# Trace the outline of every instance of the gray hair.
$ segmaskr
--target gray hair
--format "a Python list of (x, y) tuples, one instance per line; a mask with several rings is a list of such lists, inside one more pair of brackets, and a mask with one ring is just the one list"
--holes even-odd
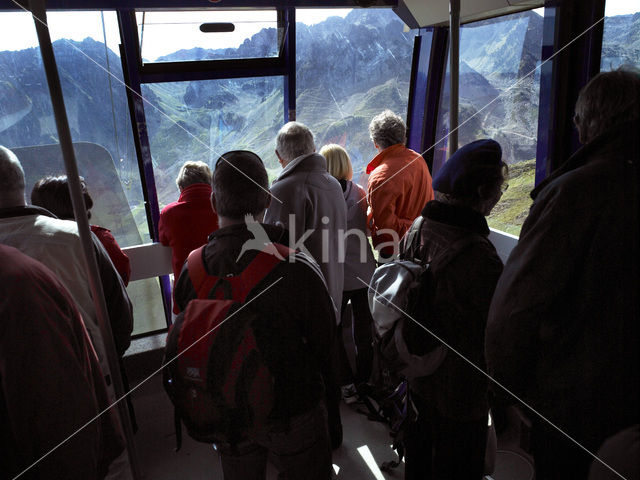
[(201, 161), (187, 161), (182, 165), (175, 183), (181, 191), (188, 186), (198, 183), (203, 183), (210, 184), (212, 179), (212, 172), (208, 165)]
[(373, 118), (369, 126), (370, 139), (380, 148), (384, 149), (399, 143), (405, 144), (406, 140), (406, 126), (402, 118), (390, 110), (386, 110)]
[(22, 193), (24, 196), (25, 184), (25, 177), (23, 168), (17, 157), (12, 151), (5, 147), (0, 145), (0, 194), (15, 193)]
[(609, 72), (602, 72), (595, 76), (580, 92), (576, 103), (574, 121), (578, 129), (581, 143), (589, 142), (605, 131), (619, 126), (630, 121), (640, 118), (640, 71), (632, 70), (627, 68)]
[(276, 138), (276, 150), (286, 165), (297, 157), (315, 152), (315, 145), (313, 135), (309, 128), (305, 125), (297, 122), (287, 122), (279, 131)]

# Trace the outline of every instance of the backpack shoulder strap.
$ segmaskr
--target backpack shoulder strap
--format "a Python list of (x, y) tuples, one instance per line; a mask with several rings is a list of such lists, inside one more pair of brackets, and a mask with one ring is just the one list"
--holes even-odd
[(206, 244), (190, 252), (187, 258), (187, 266), (189, 277), (196, 293), (199, 298), (206, 298), (209, 292), (220, 278), (210, 275), (206, 271), (203, 255)]
[[(264, 250), (260, 251), (239, 276), (239, 280), (242, 286), (242, 292), (238, 292), (239, 296), (234, 293), (234, 297), (243, 302), (255, 286), (262, 280), (280, 263), (288, 259), (295, 251), (279, 243), (271, 243), (266, 246)], [(238, 287), (234, 285), (234, 289)]]

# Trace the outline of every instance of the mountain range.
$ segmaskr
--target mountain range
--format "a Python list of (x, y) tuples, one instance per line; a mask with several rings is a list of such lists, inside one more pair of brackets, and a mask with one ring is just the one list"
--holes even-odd
[[(331, 142), (343, 144), (351, 155), (357, 180), (367, 163), (376, 153), (368, 134), (368, 125), (372, 117), (386, 108), (406, 115), (414, 31), (408, 31), (391, 10), (355, 9), (344, 18), (334, 16), (314, 25), (296, 24), (296, 117), (313, 129), (318, 147)], [(213, 165), (221, 152), (233, 149), (253, 149), (263, 158), (273, 179), (279, 168), (274, 153), (274, 138), (283, 121), (283, 77), (267, 77), (143, 85), (145, 109), (158, 194), (161, 205), (174, 200), (178, 194), (174, 181), (179, 168), (185, 160), (204, 160)], [(540, 54), (543, 18), (533, 11), (465, 25), (461, 30), (460, 83), (460, 144), (485, 135), (501, 142), (506, 160), (512, 164), (534, 160), (537, 129)], [(128, 201), (139, 225), (145, 221), (137, 166), (119, 56), (94, 39), (88, 38), (80, 42), (61, 40), (53, 42), (74, 141), (94, 142), (104, 146), (111, 154)], [(29, 48), (21, 51), (0, 51), (0, 144), (14, 147), (58, 142), (46, 81), (38, 48)], [(602, 58), (605, 69), (627, 64), (638, 64), (640, 57), (640, 14), (607, 18)], [(272, 54), (278, 31), (266, 28), (235, 49), (198, 49), (178, 51), (157, 61), (250, 57)], [(445, 80), (437, 139), (445, 137), (448, 130), (448, 81)]]

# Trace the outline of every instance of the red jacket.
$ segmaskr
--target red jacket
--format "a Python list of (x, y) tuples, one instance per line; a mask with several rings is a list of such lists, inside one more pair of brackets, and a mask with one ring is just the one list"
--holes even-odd
[(367, 188), (367, 201), (369, 205), (367, 220), (372, 233), (372, 242), (375, 248), (379, 246), (389, 250), (393, 238), (391, 234), (380, 233), (380, 230), (389, 229), (397, 232), (399, 240), (403, 236), (428, 202), (434, 198), (431, 175), (425, 162), (420, 154), (406, 147), (402, 144), (396, 144), (385, 149), (375, 156), (367, 166), (366, 173), (370, 175)]
[(130, 262), (128, 256), (122, 251), (114, 237), (108, 229), (95, 225), (90, 226), (92, 232), (96, 235), (104, 247), (108, 254), (117, 271), (120, 275), (125, 286), (128, 285), (131, 273)]
[(207, 242), (209, 235), (218, 228), (218, 219), (212, 208), (210, 198), (212, 190), (210, 185), (203, 183), (198, 183), (189, 186), (182, 190), (178, 200), (166, 206), (161, 212), (159, 222), (159, 237), (161, 244), (172, 247), (172, 264), (175, 282), (178, 279), (184, 263), (189, 253)]

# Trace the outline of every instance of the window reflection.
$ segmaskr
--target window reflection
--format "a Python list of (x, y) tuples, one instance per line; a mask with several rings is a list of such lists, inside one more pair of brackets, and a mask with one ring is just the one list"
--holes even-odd
[[(150, 241), (132, 135), (117, 43), (120, 39), (115, 12), (52, 12), (47, 15), (80, 175), (85, 177), (94, 202), (91, 222), (111, 230), (122, 248)], [(48, 89), (32, 18), (27, 12), (0, 13), (0, 37), (5, 51), (0, 52), (0, 144), (17, 150), (24, 159), (28, 195), (35, 181), (47, 175), (65, 173)], [(157, 279), (133, 281), (127, 289), (134, 305), (135, 334), (166, 327)], [(27, 155), (35, 150), (39, 154)]]
[(152, 106), (145, 104), (145, 109), (159, 202), (161, 207), (176, 200), (179, 193), (175, 184), (175, 179), (184, 161), (203, 161), (213, 168), (220, 155), (229, 150), (243, 149), (255, 151), (263, 160), (272, 179), (280, 168), (274, 152), (274, 144), (276, 133), (283, 123), (283, 77), (263, 77), (262, 78), (234, 79), (156, 84), (143, 85), (142, 93)]
[[(509, 189), (503, 196), (488, 219), (490, 227), (513, 234), (518, 235), (531, 203), (529, 192), (534, 188), (539, 96), (539, 68), (542, 39), (543, 10), (535, 10), (462, 25), (460, 36), (459, 125), (458, 133), (460, 146), (480, 138), (492, 138), (502, 145), (504, 161), (509, 164)], [(449, 125), (449, 67), (447, 71), (440, 106), (434, 153), (434, 171), (446, 161), (447, 156)]]

